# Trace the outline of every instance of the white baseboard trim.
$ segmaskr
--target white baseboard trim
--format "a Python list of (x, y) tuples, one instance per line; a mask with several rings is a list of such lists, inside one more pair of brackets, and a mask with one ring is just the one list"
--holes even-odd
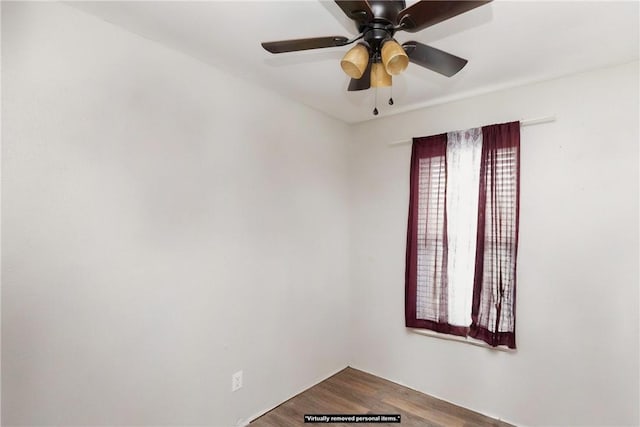
[(241, 423), (239, 422), (235, 427), (245, 427), (249, 425), (251, 421), (256, 419), (279, 406), (298, 395), (312, 387), (329, 378), (335, 375), (341, 371), (349, 367), (350, 366), (345, 366), (327, 375), (322, 376), (313, 381), (312, 383), (304, 387), (298, 391), (294, 393), (280, 403), (276, 404), (276, 405), (257, 412), (247, 418)]
[(396, 380), (387, 378), (383, 376), (358, 367), (351, 365), (350, 367), (361, 371), (387, 380), (408, 388), (415, 391), (422, 393), (454, 405), (462, 407), (478, 413), (485, 416), (492, 418), (520, 427), (529, 427), (520, 423), (516, 423), (507, 419), (502, 418), (498, 416), (486, 413), (482, 411), (455, 403), (436, 395), (420, 390), (414, 388), (408, 385)]

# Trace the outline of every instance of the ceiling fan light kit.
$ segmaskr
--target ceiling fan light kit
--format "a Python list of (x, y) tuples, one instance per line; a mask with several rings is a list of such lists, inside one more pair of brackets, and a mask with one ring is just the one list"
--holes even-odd
[[(410, 62), (448, 77), (455, 75), (466, 65), (467, 60), (416, 41), (409, 41), (401, 45), (393, 38), (397, 31), (417, 32), (421, 30), (490, 2), (492, 0), (443, 0), (439, 1), (423, 0), (406, 7), (405, 0), (334, 0), (345, 15), (356, 23), (359, 34), (351, 39), (340, 36), (319, 37), (268, 42), (262, 43), (262, 47), (273, 54), (311, 49), (343, 46), (363, 40), (345, 54), (340, 63), (343, 70), (351, 79), (347, 91), (357, 91), (380, 87), (388, 87), (392, 85), (392, 75), (399, 75), (405, 70)], [(394, 105), (390, 99), (389, 105)], [(378, 112), (376, 107), (373, 114)]]

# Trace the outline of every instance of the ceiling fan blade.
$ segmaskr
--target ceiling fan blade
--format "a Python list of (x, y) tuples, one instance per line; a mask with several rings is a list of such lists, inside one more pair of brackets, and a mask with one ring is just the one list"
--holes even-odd
[(467, 60), (427, 45), (414, 41), (409, 41), (402, 45), (411, 62), (446, 76), (450, 77), (454, 75), (462, 69), (467, 64)]
[(349, 39), (341, 36), (331, 36), (327, 37), (321, 37), (300, 39), (286, 40), (270, 42), (265, 42), (261, 43), (262, 47), (266, 50), (272, 53), (279, 53), (305, 50), (341, 46), (348, 44)]
[(348, 91), (356, 91), (365, 90), (370, 88), (371, 70), (372, 62), (370, 61), (361, 78), (359, 79), (354, 79), (352, 78), (350, 82), (348, 87)]
[(467, 0), (430, 1), (422, 0), (404, 9), (398, 14), (397, 21), (398, 24), (404, 24), (402, 29), (411, 32), (416, 32), (458, 15), (490, 2), (492, 0), (481, 0), (465, 1)]
[(361, 24), (366, 23), (373, 19), (373, 14), (370, 6), (366, 0), (334, 0), (337, 4), (342, 10), (348, 18), (353, 20)]

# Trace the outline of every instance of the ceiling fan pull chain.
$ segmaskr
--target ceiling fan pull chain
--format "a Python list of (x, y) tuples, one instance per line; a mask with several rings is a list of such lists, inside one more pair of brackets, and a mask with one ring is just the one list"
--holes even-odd
[(375, 90), (374, 105), (373, 115), (377, 116), (379, 113), (377, 107), (377, 99), (378, 89), (376, 86)]
[(394, 105), (393, 96), (392, 98), (393, 94), (392, 96), (393, 90), (393, 86), (391, 86), (390, 89), (390, 95), (388, 103), (391, 107), (392, 106)]

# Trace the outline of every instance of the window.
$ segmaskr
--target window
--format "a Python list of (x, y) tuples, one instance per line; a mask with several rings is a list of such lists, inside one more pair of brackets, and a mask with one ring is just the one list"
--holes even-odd
[(518, 233), (519, 191), (519, 123), (513, 122), (422, 138), (414, 139), (412, 150), (406, 268), (406, 326), (429, 329), (438, 332), (480, 339), (493, 346), (502, 345), (515, 349), (515, 286)]

